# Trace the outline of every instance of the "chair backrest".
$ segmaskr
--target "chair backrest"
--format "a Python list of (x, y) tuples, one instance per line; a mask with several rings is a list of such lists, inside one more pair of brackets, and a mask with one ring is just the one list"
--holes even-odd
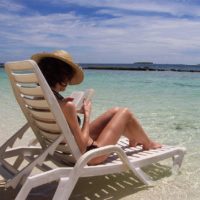
[(74, 137), (69, 127), (62, 111), (58, 103), (58, 102), (40, 70), (36, 62), (32, 60), (23, 60), (25, 61), (8, 62), (5, 64), (5, 68), (11, 83), (13, 91), (15, 95), (17, 101), (29, 124), (36, 136), (43, 149), (49, 145), (49, 141), (52, 142), (62, 135), (64, 140), (66, 141), (66, 147), (75, 159), (76, 160), (82, 155), (78, 147)]

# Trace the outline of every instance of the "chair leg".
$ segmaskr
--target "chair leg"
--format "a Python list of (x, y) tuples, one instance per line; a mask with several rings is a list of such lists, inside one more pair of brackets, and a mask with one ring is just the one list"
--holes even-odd
[(18, 168), (24, 160), (24, 156), (22, 155), (18, 156), (18, 157), (13, 165), (14, 168), (17, 169), (18, 169)]
[(186, 153), (184, 151), (180, 151), (179, 154), (177, 154), (172, 157), (173, 163), (173, 169), (172, 169), (175, 174), (175, 170), (177, 174), (177, 172), (178, 172), (180, 168), (184, 157), (184, 153)]
[(25, 183), (22, 187), (18, 194), (17, 195), (15, 199), (16, 200), (26, 200), (27, 197), (33, 187), (32, 188), (32, 184), (29, 183), (31, 182), (27, 179)]
[(131, 169), (135, 176), (142, 182), (146, 185), (153, 185), (153, 182), (151, 178), (142, 170), (140, 169), (142, 168), (136, 167), (138, 168), (133, 168)]
[[(32, 189), (38, 186), (44, 185), (44, 184), (52, 182), (58, 180), (59, 178), (64, 177), (64, 178), (62, 179), (68, 179), (68, 175), (71, 173), (71, 169), (64, 169), (60, 168), (58, 169), (52, 170), (50, 171), (35, 175), (32, 176), (27, 178), (22, 187), (15, 200), (25, 200), (29, 194)], [(56, 198), (59, 199), (61, 198)], [(65, 177), (63, 176), (67, 176)], [(60, 194), (61, 196), (61, 193)]]
[(79, 176), (75, 176), (73, 172), (70, 177), (66, 177), (60, 178), (60, 180), (56, 191), (54, 195), (53, 200), (68, 200), (78, 180)]

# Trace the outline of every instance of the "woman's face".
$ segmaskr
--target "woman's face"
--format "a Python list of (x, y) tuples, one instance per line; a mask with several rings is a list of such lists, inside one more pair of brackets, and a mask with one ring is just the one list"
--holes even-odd
[(69, 80), (67, 78), (62, 82), (58, 83), (60, 86), (60, 91), (65, 91), (66, 88), (69, 83)]

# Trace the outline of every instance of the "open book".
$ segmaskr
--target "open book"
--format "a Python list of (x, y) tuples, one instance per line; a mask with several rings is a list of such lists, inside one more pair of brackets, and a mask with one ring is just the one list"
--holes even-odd
[(73, 93), (69, 96), (74, 99), (73, 102), (76, 106), (76, 109), (79, 110), (82, 108), (83, 102), (85, 99), (86, 101), (91, 99), (93, 97), (94, 93), (94, 89), (88, 89), (84, 91), (77, 91), (71, 92)]

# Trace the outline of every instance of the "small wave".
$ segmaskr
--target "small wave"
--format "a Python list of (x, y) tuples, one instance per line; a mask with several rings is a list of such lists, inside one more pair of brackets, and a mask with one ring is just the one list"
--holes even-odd
[(184, 87), (197, 88), (199, 88), (200, 86), (200, 85), (187, 84), (183, 83), (175, 83), (173, 84), (179, 86)]
[(190, 123), (175, 123), (174, 125), (174, 129), (177, 130), (193, 129), (197, 129), (199, 128)]

